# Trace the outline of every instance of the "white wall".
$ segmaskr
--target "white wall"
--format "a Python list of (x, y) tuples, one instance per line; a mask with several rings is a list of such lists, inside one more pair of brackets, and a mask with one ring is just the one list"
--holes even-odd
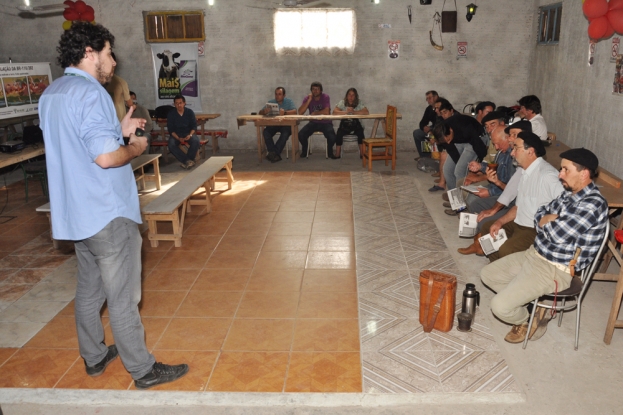
[[(620, 160), (623, 149), (623, 96), (613, 96), (612, 91), (615, 64), (609, 61), (611, 40), (603, 40), (597, 43), (593, 67), (588, 66), (588, 57), (589, 39), (587, 34), (588, 22), (582, 12), (582, 0), (563, 0), (563, 9), (560, 42), (555, 46), (538, 46), (533, 43), (534, 57), (529, 80), (529, 91), (539, 96), (543, 106), (543, 111), (549, 130), (555, 132), (559, 138), (572, 147), (586, 147), (597, 154), (601, 165), (619, 177), (623, 177), (623, 165)], [(555, 3), (550, 0), (537, 0), (535, 10), (541, 5)], [(535, 18), (535, 33), (539, 27)]]
[[(87, 0), (95, 9), (96, 21), (109, 28), (116, 37), (115, 51), (120, 63), (119, 73), (149, 108), (155, 103), (150, 48), (143, 38), (142, 10), (206, 9), (206, 56), (199, 60), (200, 83), (204, 112), (217, 112), (223, 115), (211, 125), (229, 128), (230, 138), (223, 143), (222, 148), (253, 149), (256, 145), (254, 127), (236, 128), (236, 116), (258, 110), (272, 95), (276, 85), (284, 85), (297, 105), (308, 92), (311, 81), (320, 80), (335, 105), (349, 87), (355, 86), (372, 112), (384, 112), (387, 104), (395, 104), (404, 117), (398, 124), (399, 147), (414, 150), (411, 132), (415, 129), (425, 107), (424, 92), (435, 88), (459, 109), (469, 102), (492, 100), (498, 104), (511, 105), (520, 97), (526, 95), (532, 55), (534, 7), (526, 7), (526, 3), (508, 0), (477, 0), (478, 8), (476, 15), (469, 24), (465, 18), (467, 0), (458, 0), (458, 32), (443, 34), (444, 50), (439, 52), (430, 45), (428, 32), (431, 28), (433, 13), (441, 10), (443, 1), (435, 0), (431, 6), (421, 6), (417, 0), (382, 0), (378, 6), (367, 0), (324, 0), (336, 7), (355, 8), (359, 33), (354, 55), (334, 57), (276, 57), (273, 46), (272, 10), (245, 7), (249, 5), (270, 7), (274, 0), (215, 0), (216, 6), (208, 7), (206, 1), (182, 0), (174, 2), (167, 1)], [(32, 19), (15, 17), (17, 1), (0, 0), (0, 60), (5, 63), (10, 56), (14, 62), (55, 61), (57, 43), (61, 33), (62, 16)], [(401, 40), (400, 59), (391, 61), (387, 56), (387, 40)], [(469, 41), (467, 59), (456, 60), (456, 41)], [(413, 5), (413, 24), (408, 24), (407, 5)], [(392, 29), (378, 29), (380, 23), (391, 23)], [(62, 70), (53, 65), (53, 76), (61, 76)], [(51, 0), (38, 0), (43, 4), (55, 3)]]

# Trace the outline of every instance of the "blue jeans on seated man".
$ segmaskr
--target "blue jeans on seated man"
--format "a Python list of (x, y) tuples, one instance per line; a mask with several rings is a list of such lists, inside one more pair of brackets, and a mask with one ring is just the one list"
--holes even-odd
[(168, 146), (169, 151), (174, 155), (177, 160), (184, 164), (189, 161), (194, 161), (197, 153), (200, 147), (200, 141), (197, 136), (193, 134), (189, 140), (185, 143), (189, 146), (188, 152), (184, 153), (179, 147), (180, 142), (171, 136), (169, 137)]
[(94, 366), (107, 356), (108, 350), (104, 342), (104, 330), (100, 313), (104, 302), (107, 302), (110, 324), (117, 348), (123, 364), (134, 379), (139, 379), (149, 373), (156, 360), (148, 350), (145, 343), (145, 335), (138, 308), (141, 297), (141, 253), (142, 239), (136, 223), (127, 218), (119, 217), (110, 222), (100, 231), (88, 239), (75, 242), (75, 250), (78, 264), (77, 285), (75, 300), (75, 317), (80, 354), (88, 366)]
[[(267, 152), (272, 153), (270, 152), (280, 155), (285, 147), (288, 140), (291, 134), (291, 126), (268, 126), (264, 128), (263, 135)], [(278, 132), (280, 135), (276, 143), (273, 140), (273, 138)]]
[(430, 158), (432, 153), (428, 152), (422, 152), (422, 142), (427, 141), (428, 141), (428, 137), (427, 139), (426, 134), (423, 130), (419, 129), (417, 129), (413, 131), (413, 136), (417, 152), (418, 152), (420, 158), (421, 157), (426, 157)]
[(468, 163), (477, 159), (477, 156), (473, 149), (472, 145), (468, 143), (456, 144), (455, 145), (460, 155), (460, 157), (457, 163), (449, 156), (447, 158), (443, 169), (448, 191), (457, 187), (457, 181), (467, 176)]
[(310, 122), (299, 131), (298, 138), (301, 145), (301, 154), (307, 155), (308, 145), (308, 140), (311, 135), (315, 132), (322, 132), (327, 140), (327, 149), (329, 158), (333, 158), (333, 147), (336, 141), (336, 136), (333, 127), (332, 123), (322, 123)]

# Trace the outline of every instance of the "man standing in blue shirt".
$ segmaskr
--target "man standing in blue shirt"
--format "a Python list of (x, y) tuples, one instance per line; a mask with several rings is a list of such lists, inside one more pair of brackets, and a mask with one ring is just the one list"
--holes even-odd
[[(187, 373), (188, 365), (171, 366), (157, 362), (145, 345), (145, 335), (138, 308), (141, 297), (141, 251), (142, 239), (137, 226), (141, 221), (137, 190), (130, 161), (144, 151), (147, 145), (146, 137), (134, 135), (136, 129), (145, 125), (145, 119), (132, 119), (133, 107), (119, 124), (111, 98), (102, 85), (111, 80), (115, 63), (111, 55), (115, 37), (102, 26), (84, 22), (74, 22), (71, 28), (64, 32), (59, 43), (59, 63), (65, 70), (64, 75), (47, 88), (40, 101), (39, 114), (45, 142), (48, 177), (50, 186), (50, 203), (53, 234), (56, 239), (74, 241), (78, 267), (75, 314), (79, 348), (88, 376), (99, 376), (118, 355), (135, 381), (135, 387), (142, 389), (178, 379)], [(108, 307), (110, 322), (116, 345), (106, 346), (100, 312), (105, 301)], [(129, 145), (124, 145), (123, 136), (129, 137)]]
[[(281, 154), (291, 134), (291, 126), (266, 126), (263, 132), (263, 135), (267, 151), (267, 159), (273, 163), (277, 162), (282, 160)], [(285, 88), (280, 86), (275, 89), (275, 98), (268, 101), (268, 103), (278, 104), (279, 108), (279, 115), (292, 115), (297, 114), (297, 108), (291, 99), (286, 97), (286, 92)], [(266, 106), (258, 112), (260, 115), (264, 115), (270, 112), (270, 108)], [(276, 143), (272, 139), (278, 132), (280, 135)]]
[[(189, 169), (195, 165), (194, 161), (200, 146), (200, 141), (196, 135), (197, 123), (194, 112), (186, 107), (185, 97), (182, 95), (175, 95), (174, 100), (175, 110), (169, 111), (167, 118), (167, 129), (170, 135), (168, 143), (168, 149), (180, 162), (183, 169)], [(189, 145), (187, 153), (184, 153), (178, 145)]]

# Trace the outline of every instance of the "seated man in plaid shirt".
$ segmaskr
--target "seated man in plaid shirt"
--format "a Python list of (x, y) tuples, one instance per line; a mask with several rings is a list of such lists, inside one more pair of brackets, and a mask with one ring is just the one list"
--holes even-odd
[[(574, 269), (578, 272), (587, 267), (594, 258), (604, 237), (608, 216), (608, 204), (592, 181), (596, 176), (598, 165), (598, 158), (590, 151), (583, 148), (569, 150), (561, 154), (561, 167), (559, 178), (565, 191), (549, 203), (540, 207), (535, 214), (534, 223), (537, 234), (534, 244), (527, 251), (515, 253), (502, 258), (484, 267), (481, 271), (481, 281), (497, 293), (491, 301), (492, 312), (501, 320), (514, 326), (504, 339), (511, 343), (522, 343), (527, 333), (529, 314), (525, 305), (539, 296), (554, 292), (559, 292), (569, 288), (572, 278), (568, 264), (574, 257), (576, 248), (582, 249)], [(544, 308), (538, 308), (529, 338), (535, 341), (545, 333), (549, 319)]]

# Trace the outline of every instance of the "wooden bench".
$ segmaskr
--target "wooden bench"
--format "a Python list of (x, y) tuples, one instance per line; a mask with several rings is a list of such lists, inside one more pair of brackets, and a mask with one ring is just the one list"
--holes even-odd
[[(141, 190), (145, 190), (145, 181), (154, 181), (157, 190), (161, 190), (161, 177), (159, 169), (159, 159), (162, 154), (145, 154), (137, 157), (131, 161), (131, 165), (133, 172), (139, 172), (135, 176), (136, 182), (141, 184)], [(145, 174), (144, 167), (149, 164), (153, 164), (153, 174)]]
[[(225, 157), (211, 157), (196, 168), (174, 185), (143, 208), (142, 211), (149, 228), (148, 237), (152, 247), (157, 247), (160, 240), (173, 241), (176, 247), (182, 247), (181, 241), (186, 211), (191, 211), (191, 205), (205, 205), (209, 214), (211, 210), (210, 191), (215, 191), (215, 175), (225, 167), (227, 174), (228, 189), (232, 189), (233, 176), (231, 171), (233, 156)], [(157, 222), (172, 222), (173, 233), (169, 234), (158, 233)], [(203, 186), (203, 191), (196, 193)]]
[[(160, 190), (161, 186), (161, 179), (158, 160), (161, 155), (159, 154), (149, 154), (145, 155), (140, 155), (131, 161), (131, 166), (133, 171), (139, 171), (138, 175), (134, 175), (137, 182), (141, 182), (142, 189), (145, 189), (145, 181), (154, 181), (157, 189)], [(36, 212), (46, 213), (50, 222), (50, 236), (55, 249), (59, 249), (59, 243), (53, 236), (51, 217), (50, 210), (50, 204), (49, 202), (37, 208), (36, 207)], [(144, 167), (149, 164), (153, 164), (154, 170), (154, 174), (146, 174), (144, 171)]]
[(41, 212), (46, 213), (50, 223), (50, 237), (52, 241), (54, 249), (59, 249), (59, 243), (53, 236), (51, 217), (50, 210), (50, 204), (49, 202), (47, 203), (37, 208), (36, 207), (36, 212)]

